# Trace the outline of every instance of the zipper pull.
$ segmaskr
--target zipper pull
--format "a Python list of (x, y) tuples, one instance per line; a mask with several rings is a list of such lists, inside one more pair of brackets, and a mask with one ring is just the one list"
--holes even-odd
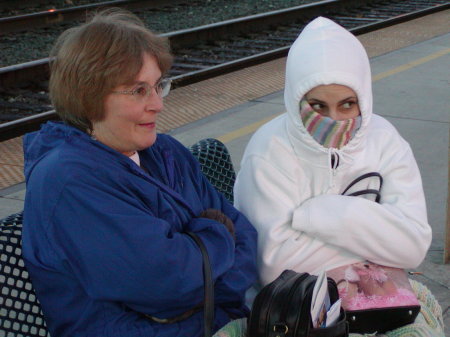
[(337, 153), (333, 152), (332, 154), (331, 152), (331, 166), (334, 172), (335, 169), (336, 170), (339, 165), (339, 155)]

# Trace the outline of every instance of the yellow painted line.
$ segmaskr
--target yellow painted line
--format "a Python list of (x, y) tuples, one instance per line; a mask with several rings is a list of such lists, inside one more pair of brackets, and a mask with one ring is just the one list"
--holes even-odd
[[(388, 71), (383, 72), (372, 77), (372, 81), (374, 82), (393, 75), (402, 72), (440, 57), (450, 53), (450, 48), (445, 49), (430, 55), (410, 62), (395, 68)], [(261, 126), (276, 117), (282, 113), (277, 113), (259, 121), (231, 132), (223, 135), (217, 138), (219, 140), (224, 143), (226, 143), (254, 132)]]
[(395, 68), (388, 71), (383, 72), (374, 76), (373, 77), (372, 81), (374, 82), (401, 72), (407, 70), (435, 59), (447, 54), (450, 53), (450, 48), (446, 48), (448, 49), (445, 49), (425, 57), (416, 60), (405, 64)]
[(259, 127), (268, 122), (274, 118), (280, 115), (282, 113), (276, 113), (259, 121), (226, 134), (219, 137), (217, 139), (224, 143), (226, 143), (256, 131)]

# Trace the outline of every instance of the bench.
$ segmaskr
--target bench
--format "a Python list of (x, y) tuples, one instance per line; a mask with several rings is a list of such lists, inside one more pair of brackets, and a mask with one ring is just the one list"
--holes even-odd
[[(0, 221), (0, 318), (0, 337), (26, 337), (49, 336), (39, 302), (36, 297), (22, 258), (21, 251), (22, 212), (18, 212)], [(198, 142), (189, 148), (192, 154), (198, 159), (202, 171), (215, 188), (220, 192), (232, 203), (233, 199), (233, 187), (235, 179), (235, 171), (228, 151), (224, 144), (215, 139), (209, 138)]]

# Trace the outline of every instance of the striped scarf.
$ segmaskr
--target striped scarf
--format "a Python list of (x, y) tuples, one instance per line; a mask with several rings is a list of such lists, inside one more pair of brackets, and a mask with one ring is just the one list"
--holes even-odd
[(332, 120), (334, 119), (322, 115), (313, 110), (306, 100), (307, 99), (302, 99), (300, 103), (300, 114), (303, 124), (308, 132), (318, 143), (327, 148), (335, 148), (339, 149), (348, 143), (355, 135), (361, 125), (362, 119), (360, 115), (354, 118), (343, 120)]

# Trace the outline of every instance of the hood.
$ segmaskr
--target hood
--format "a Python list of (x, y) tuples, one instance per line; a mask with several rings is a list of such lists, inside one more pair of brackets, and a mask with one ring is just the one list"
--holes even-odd
[(287, 59), (284, 98), (289, 120), (288, 126), (288, 134), (296, 149), (298, 142), (323, 152), (329, 151), (314, 140), (304, 127), (299, 114), (299, 102), (306, 93), (313, 88), (320, 85), (335, 84), (345, 85), (353, 89), (357, 95), (363, 123), (353, 139), (340, 150), (346, 151), (360, 143), (371, 117), (372, 111), (372, 98), (371, 75), (369, 60), (365, 49), (356, 37), (344, 28), (329, 19), (319, 16), (306, 26), (291, 47)]
[(24, 174), (27, 182), (32, 169), (35, 165), (38, 162), (54, 149), (63, 144), (68, 138), (75, 137), (85, 137), (90, 138), (87, 134), (75, 128), (61, 122), (48, 122), (43, 125), (39, 131), (33, 132), (25, 135), (23, 139), (24, 165)]

